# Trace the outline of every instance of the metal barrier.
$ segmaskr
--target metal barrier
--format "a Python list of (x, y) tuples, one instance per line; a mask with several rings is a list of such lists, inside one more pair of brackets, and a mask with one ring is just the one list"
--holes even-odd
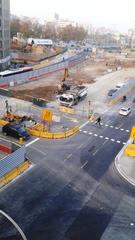
[(0, 160), (0, 178), (1, 178), (6, 174), (7, 174), (17, 167), (21, 165), (23, 162), (24, 164), (26, 151), (25, 148), (25, 146), (24, 146), (22, 147), (9, 155), (3, 159)]
[(13, 180), (19, 175), (27, 169), (28, 169), (29, 165), (29, 161), (26, 161), (20, 165), (9, 172), (2, 177), (0, 179), (0, 187), (2, 187), (7, 184)]
[(65, 132), (56, 133), (46, 132), (35, 130), (33, 129), (29, 129), (30, 134), (34, 136), (45, 138), (52, 139), (60, 139), (72, 136), (74, 134), (79, 131), (80, 127), (79, 129), (79, 126), (77, 126)]

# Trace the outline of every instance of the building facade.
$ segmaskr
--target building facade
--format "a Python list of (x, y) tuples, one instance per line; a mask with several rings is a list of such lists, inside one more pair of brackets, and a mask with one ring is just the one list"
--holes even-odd
[(4, 70), (8, 68), (10, 64), (10, 0), (0, 0), (0, 71)]

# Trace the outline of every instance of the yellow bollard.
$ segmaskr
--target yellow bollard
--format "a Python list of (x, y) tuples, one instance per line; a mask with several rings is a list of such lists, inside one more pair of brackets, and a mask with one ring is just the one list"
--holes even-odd
[(22, 138), (23, 137), (19, 138), (19, 144), (23, 144), (24, 143), (24, 139)]

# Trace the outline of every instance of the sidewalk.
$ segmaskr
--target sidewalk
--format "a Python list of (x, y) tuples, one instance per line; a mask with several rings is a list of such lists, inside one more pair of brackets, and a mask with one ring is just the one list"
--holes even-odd
[(116, 168), (122, 177), (125, 179), (131, 184), (135, 186), (135, 157), (130, 157), (124, 154), (124, 151), (128, 144), (132, 142), (131, 141), (130, 139), (127, 143), (122, 149), (116, 157), (115, 160), (115, 164)]

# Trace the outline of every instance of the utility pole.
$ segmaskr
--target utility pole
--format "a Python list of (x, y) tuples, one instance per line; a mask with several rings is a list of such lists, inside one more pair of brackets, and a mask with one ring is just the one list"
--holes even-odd
[(90, 109), (91, 101), (89, 99), (88, 104), (88, 118), (90, 114)]

